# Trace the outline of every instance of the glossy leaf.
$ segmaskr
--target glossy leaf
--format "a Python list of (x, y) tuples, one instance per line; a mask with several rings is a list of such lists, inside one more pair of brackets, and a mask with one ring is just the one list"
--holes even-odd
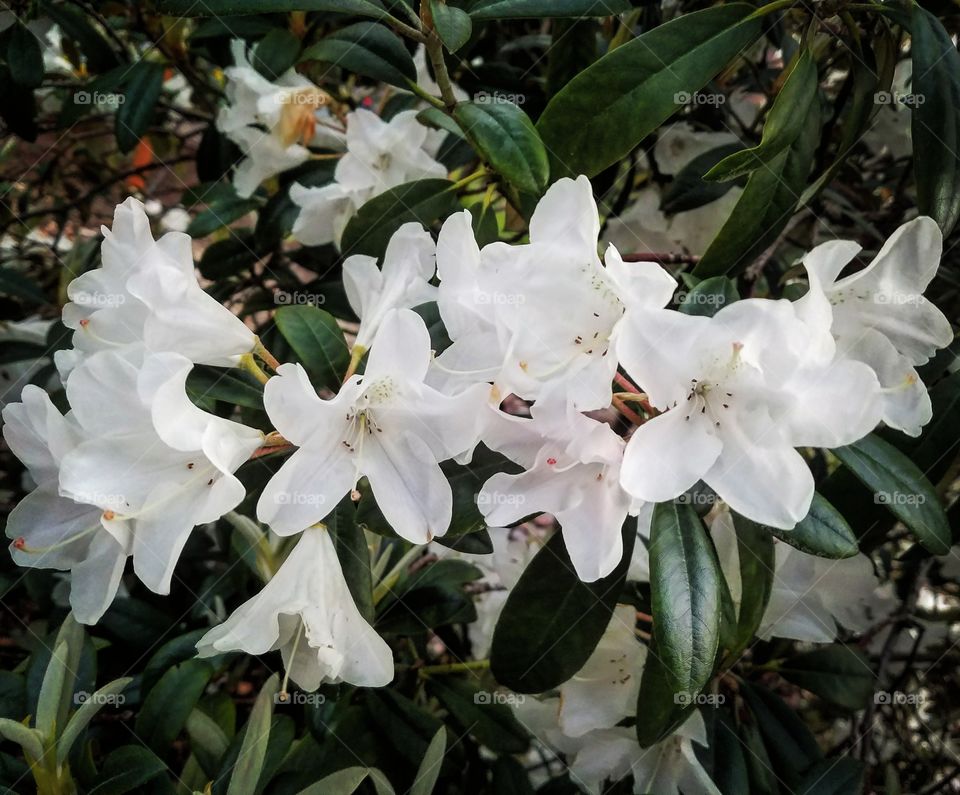
[(530, 18), (604, 16), (616, 14), (629, 10), (631, 3), (627, 0), (476, 0), (470, 8), (470, 15), (476, 20)]
[(171, 744), (183, 728), (213, 673), (213, 667), (203, 660), (191, 659), (171, 668), (164, 673), (142, 704), (135, 724), (137, 735), (157, 754), (167, 753)]
[(822, 647), (793, 657), (777, 667), (778, 673), (791, 682), (839, 706), (852, 710), (864, 709), (873, 698), (876, 678), (868, 660), (858, 651), (846, 645), (836, 644)]
[(470, 15), (461, 9), (447, 4), (444, 0), (429, 0), (431, 15), (437, 32), (446, 49), (451, 52), (455, 52), (462, 48), (470, 39), (472, 32), (472, 21)]
[(318, 60), (337, 65), (346, 70), (397, 86), (406, 88), (409, 80), (415, 82), (417, 78), (416, 67), (402, 40), (385, 26), (372, 22), (360, 22), (332, 33), (306, 50), (299, 60)]
[(276, 312), (275, 321), (279, 329), (307, 371), (313, 383), (318, 386), (338, 387), (349, 365), (350, 354), (342, 331), (333, 317), (325, 311), (313, 306), (283, 306)]
[(246, 727), (240, 752), (226, 795), (254, 795), (258, 790), (257, 786), (263, 772), (270, 737), (274, 706), (274, 701), (279, 689), (279, 675), (275, 673), (263, 685), (258, 695)]
[(779, 539), (804, 552), (822, 557), (836, 559), (853, 557), (859, 553), (857, 538), (844, 517), (823, 497), (819, 493), (815, 493), (808, 514), (791, 530), (784, 530), (777, 528), (764, 528)]
[(7, 45), (6, 58), (12, 79), (17, 83), (28, 88), (36, 88), (41, 85), (45, 71), (42, 52), (37, 38), (23, 23), (17, 22), (10, 29)]
[(760, 625), (768, 604), (774, 583), (776, 563), (773, 539), (767, 528), (734, 513), (733, 519), (736, 532), (741, 586), (741, 596), (737, 619), (736, 644), (730, 651), (732, 656), (740, 654), (752, 641)]
[(157, 5), (160, 12), (174, 16), (199, 17), (221, 17), (250, 14), (282, 13), (296, 11), (319, 11), (367, 16), (375, 18), (385, 18), (389, 16), (379, 0), (158, 0)]
[(430, 688), (448, 709), (458, 723), (482, 744), (494, 751), (505, 753), (524, 753), (529, 746), (529, 738), (526, 731), (514, 715), (512, 708), (507, 704), (493, 703), (491, 695), (478, 682), (460, 678), (436, 677), (430, 680)]

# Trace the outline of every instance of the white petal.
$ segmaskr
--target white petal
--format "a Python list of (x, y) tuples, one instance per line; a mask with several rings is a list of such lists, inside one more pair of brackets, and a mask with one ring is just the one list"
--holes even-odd
[(564, 178), (556, 181), (541, 198), (531, 218), (529, 232), (531, 242), (545, 244), (574, 253), (574, 256), (587, 255), (596, 258), (600, 224), (591, 184), (586, 176), (581, 175), (575, 180)]
[(93, 537), (86, 559), (73, 568), (71, 578), (70, 603), (75, 617), (79, 623), (90, 625), (96, 624), (114, 600), (122, 577), (128, 553), (108, 532), (101, 532)]
[(606, 271), (616, 285), (619, 297), (626, 307), (633, 308), (644, 307), (658, 309), (666, 307), (670, 302), (677, 287), (677, 281), (656, 262), (625, 262), (616, 247), (611, 244), (607, 248), (604, 259)]
[(389, 375), (411, 381), (424, 381), (431, 359), (431, 346), (429, 334), (421, 316), (409, 309), (398, 309), (390, 312), (383, 320), (371, 348), (365, 371), (365, 377), (368, 381), (384, 376)]

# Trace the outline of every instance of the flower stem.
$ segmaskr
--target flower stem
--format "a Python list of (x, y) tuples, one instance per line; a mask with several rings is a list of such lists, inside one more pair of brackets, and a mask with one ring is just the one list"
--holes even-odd
[(453, 673), (457, 673), (474, 670), (487, 670), (490, 666), (489, 658), (481, 660), (426, 666), (419, 669), (418, 673), (423, 676), (438, 675)]
[(643, 418), (630, 409), (621, 401), (617, 397), (613, 397), (612, 400), (613, 406), (625, 417), (633, 423), (638, 426), (642, 425), (644, 422)]
[(414, 546), (408, 550), (394, 566), (382, 579), (377, 585), (373, 592), (373, 601), (374, 605), (378, 604), (391, 590), (399, 580), (411, 562), (422, 553), (423, 549), (421, 546)]
[(367, 350), (365, 346), (355, 344), (353, 348), (348, 368), (343, 378), (343, 382), (346, 382), (355, 372)]
[(489, 171), (484, 167), (459, 180), (452, 186), (452, 190), (458, 190), (464, 187), (473, 181), (487, 175)]
[(255, 360), (252, 353), (242, 354), (238, 367), (252, 374), (257, 381), (262, 384), (266, 384), (270, 377), (260, 369)]
[(280, 362), (269, 352), (262, 343), (259, 337), (257, 337), (253, 350), (253, 354), (257, 356), (271, 368), (276, 372), (280, 366)]
[(447, 107), (445, 103), (428, 92), (412, 80), (408, 80), (407, 82), (411, 91), (419, 97), (438, 109), (446, 111)]

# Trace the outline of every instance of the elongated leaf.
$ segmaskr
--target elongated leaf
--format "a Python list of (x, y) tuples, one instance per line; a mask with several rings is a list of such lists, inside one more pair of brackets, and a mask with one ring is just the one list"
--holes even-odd
[(123, 152), (129, 152), (135, 147), (148, 128), (153, 117), (155, 106), (162, 90), (164, 67), (159, 63), (142, 60), (131, 67), (130, 72), (125, 81), (124, 100), (118, 107), (115, 117), (115, 131), (118, 148)]
[(47, 299), (42, 290), (38, 287), (28, 278), (16, 270), (9, 268), (0, 268), (0, 293), (24, 299), (34, 303), (41, 304), (46, 303)]
[(938, 223), (945, 236), (949, 235), (960, 216), (960, 57), (950, 35), (934, 14), (917, 4), (913, 4), (910, 19), (913, 68), (912, 89), (918, 101), (912, 110), (912, 134), (918, 206), (921, 213), (933, 217)]
[(194, 708), (186, 721), (185, 727), (190, 739), (191, 749), (202, 769), (208, 776), (213, 777), (218, 773), (220, 761), (229, 748), (230, 741), (224, 731), (214, 719), (198, 708)]
[(458, 8), (448, 5), (442, 0), (430, 0), (431, 15), (438, 34), (445, 47), (451, 52), (455, 52), (465, 45), (469, 40), (472, 32), (472, 23), (470, 15)]
[(848, 756), (822, 760), (810, 768), (794, 791), (798, 795), (846, 795), (863, 791), (865, 773), (862, 762)]
[(369, 769), (362, 767), (350, 767), (338, 771), (313, 784), (300, 792), (299, 795), (352, 795), (368, 776)]
[(636, 536), (636, 520), (628, 519), (623, 528), (624, 555), (619, 565), (609, 576), (592, 583), (584, 583), (577, 577), (560, 533), (555, 533), (525, 569), (518, 583), (509, 595), (494, 632), (491, 650), (491, 669), (498, 682), (519, 693), (542, 693), (562, 684), (580, 669), (593, 651), (606, 629), (624, 583)]
[(252, 53), (251, 62), (255, 69), (269, 81), (276, 81), (297, 62), (300, 48), (300, 40), (288, 30), (280, 28), (274, 28), (267, 33), (257, 44)]
[(408, 795), (431, 795), (438, 779), (446, 749), (446, 730), (442, 727), (434, 736), (421, 763)]
[(741, 589), (741, 597), (737, 620), (736, 645), (730, 651), (732, 656), (738, 655), (750, 643), (759, 627), (773, 589), (775, 566), (775, 556), (773, 539), (767, 528), (734, 513), (733, 517), (737, 540)]
[(739, 182), (735, 181), (725, 182), (706, 182), (702, 177), (709, 169), (728, 156), (742, 150), (741, 144), (727, 144), (712, 149), (697, 156), (679, 171), (663, 192), (661, 199), (660, 208), (664, 213), (671, 214), (691, 210), (720, 198)]
[(102, 767), (98, 783), (89, 791), (91, 795), (123, 795), (130, 792), (141, 792), (145, 790), (144, 785), (167, 770), (166, 765), (150, 750), (140, 745), (127, 745), (116, 749), (108, 755)]
[(258, 382), (249, 373), (235, 369), (222, 369), (198, 364), (190, 372), (187, 379), (187, 392), (193, 402), (201, 402), (206, 399), (218, 400), (253, 409), (263, 409), (263, 385)]
[(85, 700), (77, 711), (71, 716), (58, 741), (56, 750), (58, 764), (63, 764), (73, 744), (102, 707), (113, 700), (133, 681), (131, 677), (124, 677), (113, 681), (102, 687)]
[(306, 305), (302, 306), (284, 306), (276, 312), (275, 321), (281, 332), (309, 374), (313, 383), (318, 386), (338, 387), (349, 365), (350, 355), (343, 333), (332, 315), (316, 307)]
[(857, 650), (842, 644), (834, 644), (795, 656), (778, 667), (777, 671), (787, 680), (839, 706), (854, 710), (865, 708), (873, 696), (876, 678), (868, 660)]
[(0, 738), (16, 743), (31, 757), (36, 761), (43, 756), (43, 740), (41, 733), (14, 720), (0, 717)]
[(682, 95), (697, 92), (744, 48), (760, 36), (760, 21), (751, 17), (753, 7), (738, 2), (684, 15), (652, 30), (610, 52), (569, 82), (551, 101), (537, 123), (538, 129), (551, 157), (552, 178), (583, 173), (592, 176), (627, 155), (641, 140), (658, 127), (681, 106)]
[(308, 48), (299, 60), (318, 60), (337, 65), (347, 70), (406, 89), (408, 81), (416, 82), (417, 74), (413, 60), (400, 38), (384, 26), (373, 22), (360, 22), (337, 31)]
[(650, 542), (650, 577), (654, 630), (659, 655), (666, 669), (672, 691), (692, 697), (699, 693), (711, 676), (719, 641), (721, 589), (721, 574), (714, 550), (701, 521), (691, 506), (671, 502), (657, 504), (653, 514)]
[(526, 731), (516, 718), (510, 706), (493, 701), (492, 694), (479, 688), (478, 683), (460, 678), (436, 677), (430, 681), (430, 688), (449, 710), (457, 722), (483, 745), (495, 751), (505, 753), (523, 753), (529, 746), (529, 738)]
[(320, 11), (368, 16), (375, 18), (387, 18), (389, 15), (378, 0), (158, 0), (157, 7), (163, 13), (174, 16), (197, 17), (223, 17), (235, 15), (278, 13), (296, 11)]
[(136, 720), (136, 734), (154, 751), (159, 754), (167, 753), (170, 745), (185, 725), (187, 719), (203, 692), (213, 672), (212, 666), (203, 660), (191, 659), (167, 670), (145, 699)]
[(246, 727), (242, 745), (226, 795), (255, 795), (264, 766), (271, 730), (275, 697), (279, 689), (279, 674), (273, 674), (264, 684), (257, 698)]
[(788, 223), (799, 201), (811, 169), (818, 140), (820, 121), (816, 105), (806, 117), (807, 128), (794, 142), (792, 146), (752, 173), (733, 211), (693, 271), (695, 276), (702, 278), (720, 275), (734, 275), (747, 268), (755, 258), (774, 242)]
[(364, 532), (356, 523), (356, 509), (348, 494), (332, 514), (324, 520), (329, 530), (333, 534), (338, 558), (353, 599), (365, 620), (372, 624), (374, 619), (373, 590), (370, 563), (370, 553)]
[(763, 128), (762, 139), (759, 145), (730, 155), (708, 171), (703, 178), (709, 181), (727, 181), (752, 171), (768, 163), (787, 148), (805, 131), (807, 115), (817, 98), (818, 76), (816, 64), (809, 50), (804, 50), (798, 58), (768, 114)]
[(692, 698), (688, 699), (685, 694), (680, 695), (675, 693), (671, 680), (670, 673), (665, 666), (654, 636), (650, 643), (646, 661), (643, 669), (637, 702), (637, 715), (636, 730), (638, 741), (641, 747), (648, 748), (668, 736), (671, 732), (685, 721), (696, 707)]
[(739, 296), (735, 282), (727, 277), (719, 276), (705, 279), (686, 292), (677, 292), (676, 297), (679, 302), (679, 309), (682, 313), (690, 315), (698, 315), (711, 317), (725, 306), (738, 300)]
[(498, 19), (564, 17), (607, 16), (627, 11), (631, 6), (630, 0), (476, 0), (470, 8), (470, 15), (476, 20)]
[(52, 19), (60, 28), (66, 39), (76, 42), (86, 59), (89, 69), (95, 73), (103, 73), (117, 66), (120, 62), (110, 45), (101, 33), (89, 23), (84, 14), (69, 5), (44, 2), (42, 5), (44, 14)]
[(17, 83), (28, 88), (36, 88), (41, 84), (44, 76), (44, 67), (43, 56), (38, 39), (25, 25), (17, 22), (12, 27), (9, 33), (6, 56), (12, 79)]
[(458, 204), (452, 181), (439, 179), (426, 179), (403, 184), (387, 191), (364, 204), (346, 226), (341, 241), (341, 250), (344, 256), (360, 253), (378, 257), (382, 255), (392, 234), (403, 224), (412, 221), (417, 221), (426, 226), (455, 212)]
[(930, 482), (908, 457), (874, 433), (852, 445), (835, 449), (834, 453), (849, 470), (875, 494), (875, 501), (884, 505), (915, 534), (922, 545), (934, 554), (942, 555), (948, 553), (951, 543), (951, 530), (937, 494)]
[(546, 151), (538, 133), (527, 115), (517, 106), (510, 102), (491, 101), (482, 103), (470, 102), (459, 103), (454, 109), (453, 115), (463, 131), (482, 157), (510, 182), (523, 192), (538, 195), (546, 188), (549, 175), (549, 165)]
[(40, 692), (34, 724), (36, 729), (50, 742), (63, 730), (63, 725), (57, 720), (67, 712), (62, 704), (68, 703), (73, 691), (72, 684), (76, 674), (75, 669), (69, 667), (68, 642), (60, 641), (54, 649), (45, 672)]
[(815, 492), (808, 515), (791, 530), (784, 530), (776, 528), (764, 528), (781, 540), (804, 552), (822, 557), (836, 559), (852, 557), (859, 553), (857, 538), (844, 517), (823, 497)]

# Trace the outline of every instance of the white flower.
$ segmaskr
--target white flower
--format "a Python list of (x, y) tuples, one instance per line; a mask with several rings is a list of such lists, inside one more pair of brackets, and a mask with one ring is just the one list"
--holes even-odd
[(60, 493), (78, 502), (93, 504), (103, 511), (102, 524), (119, 538), (130, 535), (135, 574), (153, 591), (168, 594), (174, 567), (193, 527), (215, 521), (242, 501), (246, 491), (233, 473), (263, 441), (261, 432), (199, 410), (187, 397), (185, 383), (192, 362), (176, 353), (148, 355), (140, 371), (118, 353), (107, 351), (91, 356), (71, 374), (66, 391), (82, 440), (61, 457), (59, 479)]
[(624, 367), (662, 413), (638, 427), (627, 446), (620, 478), (626, 491), (648, 502), (670, 501), (703, 479), (733, 510), (766, 525), (791, 529), (808, 511), (815, 483), (804, 459), (794, 448), (803, 446), (834, 447), (854, 442), (871, 431), (879, 419), (879, 387), (871, 369), (858, 362), (832, 359), (833, 351), (810, 342), (812, 330), (797, 317), (791, 302), (749, 298), (724, 307), (711, 318), (668, 311), (632, 310), (618, 340), (618, 353)]
[(71, 301), (63, 309), (63, 323), (74, 331), (73, 350), (56, 352), (55, 360), (63, 378), (85, 357), (100, 351), (119, 352), (137, 365), (147, 353), (170, 351), (181, 353), (196, 363), (224, 366), (236, 365), (241, 355), (253, 349), (255, 341), (253, 333), (231, 312), (202, 290), (196, 279), (189, 236), (171, 231), (154, 242), (143, 205), (135, 199), (129, 198), (116, 208), (113, 231), (103, 228), (102, 266), (81, 275), (70, 283), (67, 293)]
[(836, 342), (838, 356), (864, 362), (874, 370), (882, 387), (883, 419), (887, 424), (915, 437), (932, 417), (931, 403), (925, 387), (914, 368), (927, 362), (937, 349), (947, 346), (954, 339), (950, 323), (936, 306), (923, 297), (923, 293), (936, 273), (942, 250), (942, 236), (936, 222), (924, 215), (897, 228), (868, 267), (843, 278), (838, 278), (842, 270), (860, 252), (860, 246), (851, 241), (831, 241), (814, 248), (804, 259), (810, 283), (809, 293), (797, 302), (799, 311), (816, 323), (826, 321)]
[(234, 187), (240, 196), (249, 197), (264, 180), (306, 162), (311, 156), (309, 146), (342, 149), (344, 136), (325, 104), (329, 97), (306, 78), (290, 69), (274, 82), (267, 80), (250, 65), (246, 55), (244, 40), (234, 40), (231, 44), (235, 65), (226, 70), (228, 81), (226, 89), (228, 104), (221, 109), (217, 119), (217, 127), (237, 144), (246, 156), (234, 173)]
[(293, 228), (293, 237), (305, 245), (338, 244), (348, 221), (364, 203), (390, 189), (415, 180), (447, 177), (447, 169), (428, 152), (436, 136), (416, 119), (416, 111), (402, 111), (386, 122), (370, 111), (359, 108), (347, 115), (346, 153), (337, 164), (334, 183), (320, 187), (305, 187), (296, 183), (290, 190), (290, 198), (301, 208)]
[(383, 258), (382, 269), (377, 267), (376, 258), (364, 255), (355, 255), (347, 258), (343, 264), (343, 283), (350, 305), (361, 321), (355, 344), (366, 351), (385, 317), (393, 309), (410, 308), (435, 300), (437, 289), (428, 283), (435, 271), (435, 245), (431, 236), (419, 223), (406, 223), (392, 235)]
[[(869, 557), (863, 554), (840, 560), (828, 559), (805, 553), (783, 542), (775, 540), (775, 568), (770, 598), (757, 633), (758, 637), (765, 640), (778, 637), (810, 642), (827, 643), (836, 639), (840, 627), (856, 632), (866, 631), (879, 617), (871, 613), (878, 607), (879, 582)], [(729, 509), (723, 507), (716, 511), (710, 522), (710, 528), (724, 575), (730, 589), (732, 600), (738, 611), (742, 597), (739, 552), (733, 521)]]
[(305, 690), (314, 691), (323, 683), (345, 681), (358, 686), (377, 687), (387, 685), (393, 677), (393, 661), (391, 649), (361, 615), (354, 602), (343, 574), (330, 533), (324, 527), (314, 527), (305, 531), (288, 557), (274, 576), (259, 593), (241, 606), (222, 624), (210, 630), (196, 645), (201, 656), (211, 656), (232, 650), (242, 650), (250, 654), (263, 654), (279, 648), (289, 677)]
[(300, 447), (267, 484), (258, 503), (258, 517), (280, 535), (294, 534), (320, 521), (365, 475), (384, 516), (398, 534), (417, 544), (446, 533), (451, 518), (452, 498), (450, 486), (437, 463), (470, 452), (478, 441), (480, 420), (486, 400), (486, 387), (478, 387), (455, 397), (446, 396), (423, 384), (431, 356), (429, 335), (422, 319), (408, 308), (390, 312), (379, 328), (363, 376), (351, 376), (332, 400), (318, 398), (301, 365), (283, 365), (265, 387), (264, 405), (277, 430), (287, 439)]
[(3, 410), (3, 435), (14, 454), (24, 463), (37, 486), (11, 512), (7, 519), (6, 534), (12, 539), (11, 554), (17, 564), (25, 567), (48, 568), (72, 572), (70, 602), (78, 621), (87, 624), (96, 623), (113, 600), (120, 582), (131, 541), (126, 528), (109, 526), (102, 518), (102, 510), (94, 505), (78, 503), (58, 493), (58, 475), (62, 458), (81, 441), (84, 435), (71, 415), (62, 416), (44, 391), (33, 384), (23, 388), (22, 402), (8, 405)]
[(655, 263), (624, 263), (614, 247), (607, 250), (605, 268), (597, 255), (599, 219), (589, 180), (583, 175), (576, 180), (562, 179), (553, 184), (539, 203), (530, 221), (530, 244), (514, 246), (496, 242), (479, 250), (466, 212), (451, 217), (444, 225), (438, 242), (437, 263), (440, 285), (437, 304), (453, 344), (437, 360), (437, 369), (455, 378), (493, 381), (500, 395), (514, 394), (533, 401), (546, 392), (564, 391), (565, 398), (580, 411), (608, 407), (617, 359), (609, 353), (613, 336), (627, 305), (662, 307), (668, 302), (677, 284)]
[(629, 512), (640, 509), (620, 484), (620, 469), (625, 443), (608, 425), (579, 413), (567, 405), (548, 398), (537, 402), (531, 410), (532, 420), (500, 414), (484, 430), (483, 440), (487, 446), (504, 454), (527, 469), (521, 474), (497, 473), (487, 480), (478, 495), (478, 505), (490, 525), (508, 525), (536, 512), (548, 512), (558, 519), (571, 560), (580, 580), (591, 582), (609, 574), (624, 557), (621, 530)]

